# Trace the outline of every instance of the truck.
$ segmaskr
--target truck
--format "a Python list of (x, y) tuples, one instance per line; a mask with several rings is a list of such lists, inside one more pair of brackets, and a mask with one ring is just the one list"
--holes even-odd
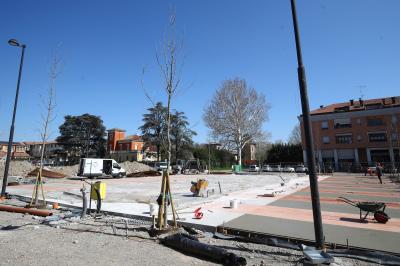
[(107, 176), (111, 176), (115, 178), (121, 178), (126, 175), (126, 170), (119, 165), (114, 159), (89, 158), (82, 158), (80, 160), (78, 176), (89, 177), (89, 178)]

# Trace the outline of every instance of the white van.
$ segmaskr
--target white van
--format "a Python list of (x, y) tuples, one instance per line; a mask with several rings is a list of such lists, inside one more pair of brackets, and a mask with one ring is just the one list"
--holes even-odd
[(121, 178), (126, 175), (126, 170), (119, 165), (115, 160), (111, 159), (84, 158), (80, 160), (78, 176), (91, 177), (109, 176)]

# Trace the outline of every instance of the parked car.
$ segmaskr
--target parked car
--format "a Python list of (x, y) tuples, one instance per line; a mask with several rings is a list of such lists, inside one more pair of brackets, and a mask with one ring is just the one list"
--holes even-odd
[(256, 165), (250, 165), (249, 170), (251, 172), (257, 172), (261, 169)]
[(287, 166), (283, 168), (283, 172), (287, 172), (291, 173), (295, 172), (295, 168), (290, 166)]
[[(155, 165), (155, 167), (157, 170), (158, 171), (162, 171), (167, 170), (167, 162), (157, 162)], [(169, 170), (171, 170), (171, 165), (170, 168)]]
[(275, 165), (271, 166), (271, 171), (274, 172), (281, 172), (282, 170), (281, 166), (279, 165)]
[(368, 167), (366, 172), (365, 175), (369, 174), (370, 175), (376, 175), (376, 167)]
[(270, 166), (269, 165), (265, 165), (262, 167), (262, 171), (267, 172), (271, 172), (272, 170)]
[(295, 172), (300, 173), (306, 173), (308, 172), (308, 168), (303, 165), (299, 165), (295, 168)]

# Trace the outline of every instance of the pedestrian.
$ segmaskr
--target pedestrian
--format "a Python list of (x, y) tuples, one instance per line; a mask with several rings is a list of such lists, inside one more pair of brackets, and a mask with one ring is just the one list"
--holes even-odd
[(383, 184), (381, 177), (382, 175), (382, 168), (379, 162), (376, 167), (376, 174), (379, 179), (380, 183)]

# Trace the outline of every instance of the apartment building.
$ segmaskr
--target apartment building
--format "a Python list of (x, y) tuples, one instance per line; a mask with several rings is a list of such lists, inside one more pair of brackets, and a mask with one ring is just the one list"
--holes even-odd
[(119, 162), (128, 161), (143, 161), (143, 154), (142, 150), (144, 145), (144, 143), (141, 136), (135, 135), (125, 136), (125, 130), (117, 128), (113, 128), (108, 130), (107, 147), (107, 152), (110, 158), (114, 159)]
[[(61, 145), (60, 145), (55, 141), (46, 141), (45, 144), (45, 152), (44, 154), (46, 158), (52, 158), (56, 157), (59, 153), (63, 151), (63, 149)], [(36, 158), (40, 158), (41, 156), (42, 149), (43, 143), (40, 141), (36, 142), (24, 142), (27, 148), (27, 153), (29, 153), (32, 157)]]
[[(315, 154), (317, 162), (321, 166), (331, 165), (337, 170), (342, 170), (350, 165), (373, 165), (377, 162), (384, 163), (388, 165), (399, 164), (400, 122), (400, 97), (390, 97), (384, 98), (364, 100), (362, 99), (322, 106), (318, 109), (311, 111), (311, 120)], [(301, 115), (299, 118), (301, 125), (303, 153), (305, 163), (307, 160), (305, 146), (304, 130)]]
[[(27, 152), (27, 146), (22, 142), (13, 142), (12, 144), (11, 155), (11, 159), (23, 160), (31, 158), (30, 157), (30, 156)], [(8, 141), (0, 141), (0, 158), (6, 157), (7, 155), (8, 145)]]

